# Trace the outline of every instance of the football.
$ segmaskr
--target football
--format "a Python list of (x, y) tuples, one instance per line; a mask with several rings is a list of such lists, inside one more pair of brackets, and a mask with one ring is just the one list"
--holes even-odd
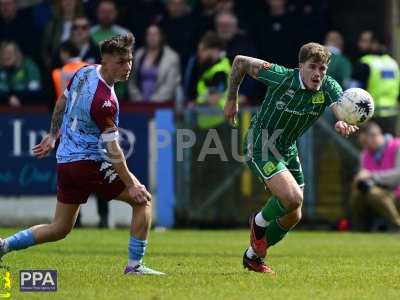
[(372, 96), (365, 90), (360, 88), (351, 88), (344, 91), (343, 95), (339, 99), (337, 107), (337, 111), (339, 119), (344, 121), (349, 124), (354, 125), (359, 125), (365, 122), (374, 115), (374, 104)]

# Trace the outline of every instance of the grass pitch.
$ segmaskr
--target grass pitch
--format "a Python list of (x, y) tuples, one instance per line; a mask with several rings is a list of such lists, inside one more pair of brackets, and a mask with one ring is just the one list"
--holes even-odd
[[(63, 241), (11, 253), (3, 259), (3, 265), (8, 265), (12, 273), (12, 299), (80, 299), (89, 300), (114, 299), (273, 299), (400, 299), (400, 235), (392, 234), (358, 234), (315, 232), (292, 232), (284, 241), (269, 250), (269, 263), (278, 274), (275, 276), (258, 274), (244, 270), (241, 264), (242, 254), (248, 243), (248, 231), (178, 231), (152, 232), (150, 242), (145, 260), (146, 264), (167, 273), (166, 277), (147, 277), (123, 276), (122, 272), (126, 262), (128, 234), (127, 230), (100, 230), (81, 229), (74, 231)], [(20, 292), (18, 274), (20, 269), (58, 269), (58, 292)], [(0, 236), (4, 237), (16, 231), (2, 228)]]

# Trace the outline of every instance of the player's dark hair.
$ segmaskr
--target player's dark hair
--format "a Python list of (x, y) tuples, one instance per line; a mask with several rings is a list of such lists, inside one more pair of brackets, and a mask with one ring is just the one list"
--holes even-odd
[(79, 49), (72, 41), (68, 40), (63, 42), (62, 42), (60, 46), (60, 51), (62, 51), (67, 52), (70, 56), (71, 57), (77, 57), (80, 55), (80, 51)]
[(299, 55), (298, 54), (299, 63), (304, 63), (310, 59), (314, 60), (315, 61), (324, 63), (328, 64), (330, 60), (331, 54), (328, 49), (324, 46), (318, 43), (311, 42), (304, 45), (300, 48)]
[(203, 48), (212, 49), (221, 49), (221, 51), (224, 47), (224, 43), (223, 42), (215, 32), (209, 31), (205, 33), (200, 42), (205, 47)]
[(372, 121), (368, 121), (368, 122), (360, 126), (360, 130), (359, 133), (361, 134), (365, 134), (369, 133), (372, 129), (377, 128), (381, 131), (382, 131), (380, 127), (377, 123)]
[(126, 33), (128, 34), (114, 36), (110, 39), (103, 41), (100, 45), (100, 51), (102, 56), (105, 54), (109, 54), (113, 55), (116, 54), (121, 55), (125, 55), (132, 52), (135, 40), (134, 36), (130, 33)]

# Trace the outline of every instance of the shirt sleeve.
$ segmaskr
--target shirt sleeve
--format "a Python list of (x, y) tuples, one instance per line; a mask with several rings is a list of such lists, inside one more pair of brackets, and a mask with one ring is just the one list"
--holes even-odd
[(328, 75), (326, 80), (325, 87), (325, 93), (327, 97), (327, 106), (330, 106), (337, 102), (342, 95), (343, 94), (343, 90), (341, 86), (340, 86), (338, 82), (329, 76)]
[(270, 85), (275, 86), (280, 84), (285, 80), (292, 70), (276, 64), (273, 64), (266, 62), (259, 71), (257, 75), (257, 80), (258, 80), (266, 85)]
[(101, 132), (101, 133), (105, 133), (116, 132), (118, 129), (115, 123), (115, 116), (117, 111), (117, 107), (115, 102), (113, 101), (99, 98), (95, 98), (92, 103), (90, 112), (92, 118)]
[(64, 96), (67, 97), (68, 97), (69, 93), (70, 90), (73, 82), (79, 71), (78, 69), (78, 71), (74, 73), (73, 77), (70, 79), (64, 92)]

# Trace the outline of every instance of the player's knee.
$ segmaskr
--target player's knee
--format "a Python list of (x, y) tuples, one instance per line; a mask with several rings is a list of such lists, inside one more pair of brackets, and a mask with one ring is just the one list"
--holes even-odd
[(301, 208), (299, 208), (295, 210), (294, 214), (294, 218), (296, 222), (296, 224), (300, 221), (302, 217), (302, 213)]
[(288, 194), (286, 197), (287, 208), (289, 211), (293, 211), (297, 210), (301, 207), (303, 200), (303, 196), (301, 192), (302, 191), (293, 191), (295, 192), (288, 193)]
[(152, 213), (152, 209), (151, 202), (148, 202), (147, 205), (141, 206), (141, 212), (140, 212), (143, 216), (145, 220), (148, 220), (148, 222), (151, 222)]

